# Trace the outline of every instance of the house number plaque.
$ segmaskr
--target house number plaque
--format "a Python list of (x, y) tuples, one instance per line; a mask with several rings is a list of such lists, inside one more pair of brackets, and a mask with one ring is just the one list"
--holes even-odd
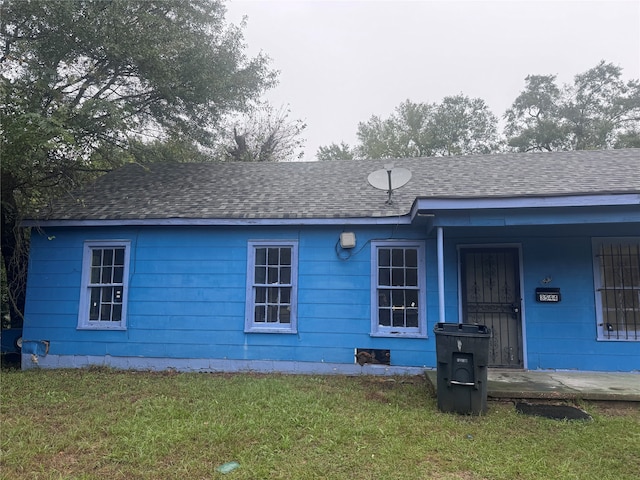
[(555, 303), (560, 302), (561, 298), (560, 289), (558, 288), (536, 288), (536, 301), (544, 303)]

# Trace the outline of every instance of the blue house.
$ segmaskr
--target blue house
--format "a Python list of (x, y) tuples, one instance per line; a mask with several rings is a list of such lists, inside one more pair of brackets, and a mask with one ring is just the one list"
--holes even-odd
[[(640, 371), (640, 149), (395, 159), (393, 167), (377, 160), (293, 163), (131, 164), (105, 175), (84, 190), (60, 200), (24, 224), (33, 227), (23, 339), (23, 368), (107, 365), (116, 368), (321, 373), (413, 373), (436, 366), (434, 325), (439, 322), (479, 323), (491, 327), (490, 366), (517, 369), (568, 369), (602, 371)], [(368, 183), (371, 172), (387, 169), (407, 183), (389, 193)]]

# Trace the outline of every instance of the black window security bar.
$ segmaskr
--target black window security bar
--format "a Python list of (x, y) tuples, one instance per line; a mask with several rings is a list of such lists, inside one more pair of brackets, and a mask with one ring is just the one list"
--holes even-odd
[(597, 256), (600, 268), (600, 282), (599, 289), (602, 311), (602, 317), (603, 337), (607, 339), (620, 340), (640, 340), (640, 242), (604, 242), (600, 246)]

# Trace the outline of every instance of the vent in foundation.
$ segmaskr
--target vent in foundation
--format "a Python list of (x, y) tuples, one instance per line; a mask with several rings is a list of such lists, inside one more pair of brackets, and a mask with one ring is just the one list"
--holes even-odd
[(390, 365), (390, 350), (386, 349), (356, 349), (355, 354), (355, 360), (359, 365), (372, 364), (377, 364)]

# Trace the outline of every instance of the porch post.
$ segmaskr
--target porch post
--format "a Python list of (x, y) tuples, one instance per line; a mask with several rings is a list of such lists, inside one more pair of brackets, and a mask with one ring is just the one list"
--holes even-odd
[(445, 297), (444, 274), (444, 256), (443, 233), (443, 227), (437, 227), (437, 251), (438, 273), (438, 290), (439, 312), (439, 322), (445, 322)]

